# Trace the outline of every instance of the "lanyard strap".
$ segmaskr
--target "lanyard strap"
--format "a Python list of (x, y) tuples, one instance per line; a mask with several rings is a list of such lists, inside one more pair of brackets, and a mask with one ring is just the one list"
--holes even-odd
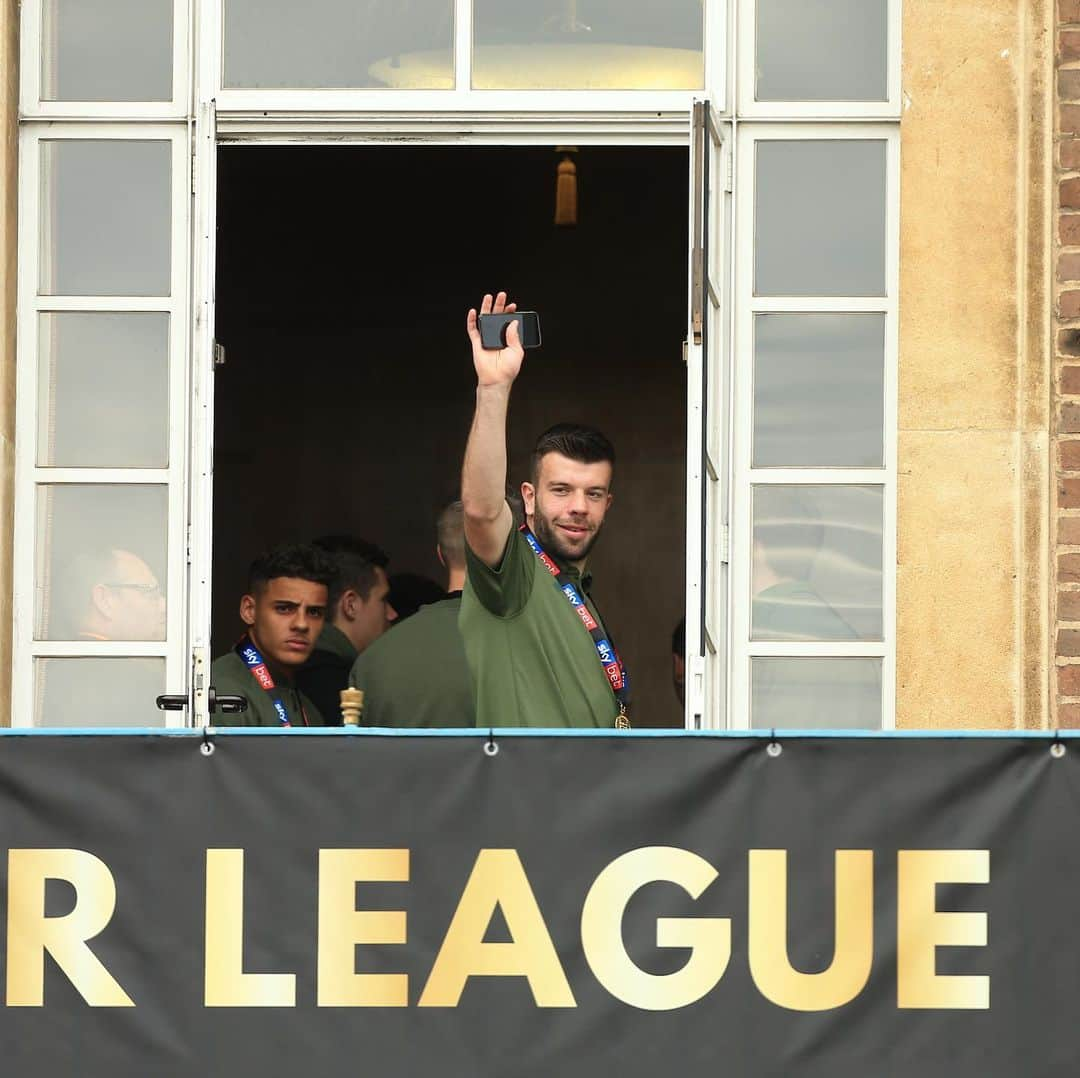
[(620, 707), (616, 727), (629, 728), (628, 712), (630, 701), (629, 678), (625, 668), (612, 642), (608, 639), (591, 613), (576, 585), (545, 551), (527, 525), (523, 524), (519, 529), (532, 550), (577, 614), (593, 641), (599, 661)]
[[(245, 634), (234, 649), (258, 684), (270, 697), (282, 725), (286, 727), (291, 726), (288, 709), (281, 693), (277, 689), (268, 667), (258, 649), (254, 644), (249, 634)], [(301, 717), (305, 726), (309, 725), (307, 717), (301, 702)]]

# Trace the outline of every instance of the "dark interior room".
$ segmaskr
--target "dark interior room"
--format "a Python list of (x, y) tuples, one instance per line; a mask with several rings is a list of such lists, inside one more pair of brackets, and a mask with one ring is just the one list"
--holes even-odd
[(466, 312), (485, 292), (505, 288), (522, 308), (539, 311), (544, 347), (528, 353), (512, 399), (509, 436), (510, 483), (526, 479), (529, 451), (538, 433), (563, 419), (593, 424), (610, 436), (617, 450), (613, 505), (592, 559), (596, 598), (634, 680), (634, 726), (682, 726), (682, 715), (671, 684), (670, 635), (684, 607), (686, 384), (682, 357), (687, 295), (687, 153), (682, 149), (583, 147), (576, 154), (579, 220), (574, 227), (554, 224), (558, 154), (555, 147), (227, 146), (220, 150), (216, 336), (226, 355), (216, 374), (213, 625), (215, 655), (231, 647), (240, 630), (237, 608), (250, 560), (268, 545), (345, 531), (375, 541), (391, 555), (390, 569), (444, 579), (435, 557), (435, 518), (443, 505), (458, 496), (460, 466), (473, 407), (475, 380), (464, 324)]

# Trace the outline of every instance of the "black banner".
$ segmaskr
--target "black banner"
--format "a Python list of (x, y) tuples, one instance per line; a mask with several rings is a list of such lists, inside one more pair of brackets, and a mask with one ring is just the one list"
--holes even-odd
[(629, 735), (583, 737), (479, 736), (360, 736), (348, 733), (215, 734), (212, 754), (190, 736), (8, 736), (0, 739), (5, 1005), (0, 1012), (4, 1074), (35, 1076), (353, 1075), (572, 1078), (737, 1075), (812, 1078), (1031, 1078), (1079, 1072), (1075, 1004), (1080, 998), (1080, 848), (1074, 831), (1080, 802), (1080, 743), (1029, 739), (790, 738), (769, 750), (768, 739)]

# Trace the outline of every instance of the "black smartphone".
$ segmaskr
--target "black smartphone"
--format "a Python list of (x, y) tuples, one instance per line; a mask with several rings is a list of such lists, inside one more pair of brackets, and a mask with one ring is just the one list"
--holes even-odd
[(510, 314), (479, 314), (479, 325), (483, 347), (487, 349), (500, 349), (506, 346), (506, 332), (510, 321), (517, 321), (519, 338), (524, 349), (535, 348), (541, 346), (541, 335), (538, 314), (532, 311), (520, 311)]

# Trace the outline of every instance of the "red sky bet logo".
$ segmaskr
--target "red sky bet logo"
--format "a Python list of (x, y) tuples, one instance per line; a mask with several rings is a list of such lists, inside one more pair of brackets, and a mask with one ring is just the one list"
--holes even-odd
[(541, 553), (540, 558), (541, 562), (545, 565), (551, 575), (555, 576), (559, 576), (559, 570), (551, 558), (545, 553)]
[(265, 690), (269, 690), (275, 687), (273, 680), (265, 664), (252, 668), (252, 672), (259, 685)]
[(623, 688), (623, 680), (617, 661), (604, 666), (607, 677), (613, 688), (617, 690)]
[(575, 608), (577, 611), (586, 628), (590, 631), (598, 627), (597, 623), (588, 610), (586, 606), (583, 604)]

